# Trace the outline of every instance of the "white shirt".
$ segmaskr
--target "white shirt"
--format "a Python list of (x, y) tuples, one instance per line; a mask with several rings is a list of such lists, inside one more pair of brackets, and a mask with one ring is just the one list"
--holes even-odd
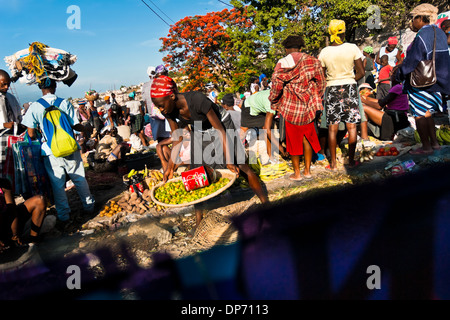
[(395, 67), (398, 60), (397, 59), (398, 50), (396, 47), (393, 51), (389, 52), (386, 49), (386, 47), (382, 47), (380, 50), (379, 55), (380, 60), (383, 55), (387, 55), (389, 58), (389, 65), (392, 65), (390, 66)]
[(331, 86), (351, 84), (356, 84), (354, 71), (355, 61), (363, 57), (363, 55), (360, 50), (355, 44), (348, 43), (344, 43), (337, 46), (329, 46), (324, 48), (320, 53), (318, 59), (321, 63), (322, 67), (326, 67), (327, 86)]
[(141, 104), (141, 102), (140, 101), (132, 100), (126, 102), (126, 107), (130, 109), (130, 114), (132, 115), (136, 115), (140, 114)]

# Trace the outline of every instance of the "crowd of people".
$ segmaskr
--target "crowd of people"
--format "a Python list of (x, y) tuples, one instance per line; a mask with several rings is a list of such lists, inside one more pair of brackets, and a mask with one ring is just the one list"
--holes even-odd
[[(334, 171), (338, 169), (336, 150), (345, 133), (348, 137), (348, 167), (353, 168), (359, 165), (355, 157), (358, 140), (370, 143), (369, 135), (381, 140), (391, 140), (398, 131), (411, 125), (409, 117), (413, 117), (423, 145), (410, 154), (430, 154), (441, 148), (436, 138), (434, 115), (445, 112), (450, 91), (450, 20), (444, 21), (439, 28), (434, 25), (437, 18), (437, 8), (428, 4), (422, 4), (411, 10), (410, 27), (418, 35), (404, 52), (398, 45), (398, 39), (392, 36), (377, 53), (370, 45), (361, 49), (354, 44), (346, 42), (346, 26), (344, 21), (332, 20), (329, 25), (330, 45), (323, 48), (316, 57), (302, 52), (304, 41), (301, 35), (290, 35), (283, 42), (286, 56), (279, 60), (270, 77), (263, 74), (252, 79), (243, 93), (235, 92), (219, 94), (212, 83), (207, 84), (205, 92), (179, 92), (177, 84), (163, 65), (147, 68), (149, 80), (143, 85), (140, 100), (135, 91), (128, 94), (128, 100), (122, 106), (113, 94), (105, 96), (100, 110), (97, 99), (78, 100), (77, 107), (64, 98), (58, 108), (66, 114), (81, 149), (65, 157), (55, 157), (47, 144), (42, 142), (42, 154), (53, 192), (58, 224), (64, 226), (71, 222), (71, 211), (65, 190), (65, 183), (69, 178), (74, 184), (86, 212), (94, 212), (95, 202), (87, 183), (81, 154), (88, 154), (87, 159), (90, 167), (97, 172), (113, 171), (131, 148), (144, 151), (154, 147), (161, 161), (165, 180), (170, 179), (181, 164), (191, 169), (205, 164), (214, 168), (226, 168), (245, 178), (262, 203), (268, 203), (269, 198), (258, 177), (248, 164), (248, 148), (254, 138), (265, 141), (265, 163), (276, 163), (282, 157), (291, 161), (294, 171), (287, 179), (296, 182), (312, 178), (311, 165), (313, 159), (328, 160), (327, 170)], [(0, 69), (0, 121), (3, 125), (1, 141), (4, 146), (8, 136), (26, 132), (30, 140), (43, 138), (43, 142), (50, 139), (37, 130), (43, 127), (45, 107), (40, 101), (32, 103), (23, 116), (15, 98), (7, 92), (10, 84), (9, 74)], [(37, 241), (47, 203), (39, 196), (28, 199), (22, 206), (15, 206), (11, 200), (11, 187), (7, 180), (0, 180), (1, 228), (0, 247), (12, 239), (17, 243), (23, 243), (18, 237), (18, 229), (25, 218), (32, 217), (32, 226), (29, 241)], [(419, 64), (433, 58), (435, 65), (435, 81), (419, 88), (412, 82), (412, 75)], [(44, 100), (50, 105), (55, 105), (57, 84), (53, 79), (39, 84)], [(205, 207), (196, 205), (197, 224), (202, 219)], [(303, 172), (300, 165), (302, 158), (304, 162)], [(0, 166), (5, 162), (4, 152)]]

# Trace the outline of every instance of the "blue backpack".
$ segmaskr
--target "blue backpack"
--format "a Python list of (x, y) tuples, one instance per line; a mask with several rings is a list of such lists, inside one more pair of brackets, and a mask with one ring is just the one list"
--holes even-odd
[(67, 114), (58, 108), (63, 100), (64, 99), (59, 98), (51, 105), (45, 100), (41, 98), (37, 102), (41, 104), (45, 109), (43, 120), (43, 128), (41, 128), (47, 140), (46, 143), (55, 157), (65, 157), (72, 154), (79, 149), (78, 143), (77, 142)]

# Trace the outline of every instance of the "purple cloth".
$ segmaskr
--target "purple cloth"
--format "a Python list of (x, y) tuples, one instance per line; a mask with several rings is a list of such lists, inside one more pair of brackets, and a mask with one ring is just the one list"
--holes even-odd
[(406, 111), (409, 109), (409, 106), (407, 94), (403, 94), (403, 88), (402, 84), (397, 84), (390, 89), (389, 92), (390, 93), (396, 94), (396, 96), (394, 100), (388, 103), (387, 109), (391, 110)]

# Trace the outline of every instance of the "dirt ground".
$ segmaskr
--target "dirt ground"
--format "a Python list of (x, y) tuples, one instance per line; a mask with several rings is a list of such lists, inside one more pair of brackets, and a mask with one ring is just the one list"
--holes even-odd
[[(123, 181), (123, 174), (127, 173), (127, 168), (120, 168), (119, 172), (96, 174), (90, 169), (85, 172), (92, 193), (96, 200), (96, 212), (90, 216), (84, 214), (75, 187), (67, 191), (74, 221), (70, 229), (64, 232), (54, 229), (45, 235), (42, 242), (38, 247), (40, 257), (44, 263), (53, 261), (77, 254), (90, 254), (101, 248), (107, 248), (116, 254), (118, 264), (120, 265), (122, 248), (126, 246), (138, 265), (145, 268), (152, 265), (154, 254), (158, 252), (167, 253), (175, 259), (179, 259), (207, 250), (213, 246), (232, 243), (238, 239), (239, 235), (231, 222), (231, 218), (251, 209), (257, 209), (261, 204), (250, 188), (244, 188), (237, 183), (219, 196), (208, 202), (208, 210), (199, 226), (195, 224), (194, 207), (170, 208), (164, 212), (150, 211), (127, 222), (117, 223), (113, 222), (100, 228), (92, 228), (90, 223), (98, 220), (98, 213), (110, 200), (121, 196), (128, 188)], [(395, 145), (400, 149), (400, 155), (396, 157), (377, 157), (352, 169), (345, 165), (343, 153), (339, 154), (339, 171), (331, 172), (325, 169), (328, 161), (315, 162), (312, 167), (313, 180), (294, 182), (284, 177), (264, 183), (263, 186), (267, 189), (271, 203), (274, 208), (283, 202), (310, 196), (316, 193), (375, 180), (381, 180), (392, 175), (390, 168), (393, 164), (411, 160), (416, 165), (411, 169), (418, 170), (444, 162), (450, 161), (450, 146), (446, 146), (429, 156), (407, 154), (409, 150), (414, 147), (414, 143), (400, 143)], [(50, 214), (55, 214), (54, 210), (50, 209)], [(94, 262), (93, 268), (97, 268)]]
[[(65, 233), (54, 230), (45, 237), (44, 243), (40, 245), (41, 254), (49, 259), (61, 257), (76, 253), (86, 253), (94, 251), (100, 247), (107, 247), (113, 250), (118, 249), (118, 245), (125, 243), (141, 266), (148, 267), (152, 262), (152, 255), (157, 252), (165, 252), (176, 258), (181, 258), (210, 248), (215, 245), (226, 244), (234, 241), (239, 237), (230, 220), (233, 216), (241, 214), (251, 208), (256, 208), (261, 205), (258, 199), (250, 189), (235, 185), (219, 196), (209, 202), (209, 209), (200, 225), (196, 228), (194, 210), (193, 206), (167, 209), (164, 213), (155, 211), (147, 213), (128, 223), (116, 224), (112, 223), (106, 227), (94, 230), (85, 227), (97, 219), (97, 215), (89, 216), (82, 215), (82, 208), (75, 188), (67, 191), (75, 219), (72, 229)], [(350, 170), (343, 162), (342, 156), (338, 172), (331, 172), (325, 169), (329, 161), (316, 162), (312, 167), (313, 180), (298, 182), (293, 182), (284, 177), (263, 184), (274, 207), (279, 203), (308, 196), (320, 191), (383, 179), (392, 175), (389, 167), (394, 161), (403, 162), (409, 160), (416, 164), (413, 170), (418, 170), (442, 162), (450, 161), (450, 146), (445, 146), (431, 156), (413, 156), (408, 153), (412, 146), (397, 145), (402, 153), (397, 157), (379, 157)], [(122, 174), (111, 173), (98, 175), (88, 170), (87, 177), (91, 190), (97, 202), (97, 212), (110, 200), (119, 196), (127, 191), (127, 186), (123, 183)], [(130, 229), (141, 223), (143, 229), (131, 234)], [(150, 233), (150, 227), (159, 227)]]

